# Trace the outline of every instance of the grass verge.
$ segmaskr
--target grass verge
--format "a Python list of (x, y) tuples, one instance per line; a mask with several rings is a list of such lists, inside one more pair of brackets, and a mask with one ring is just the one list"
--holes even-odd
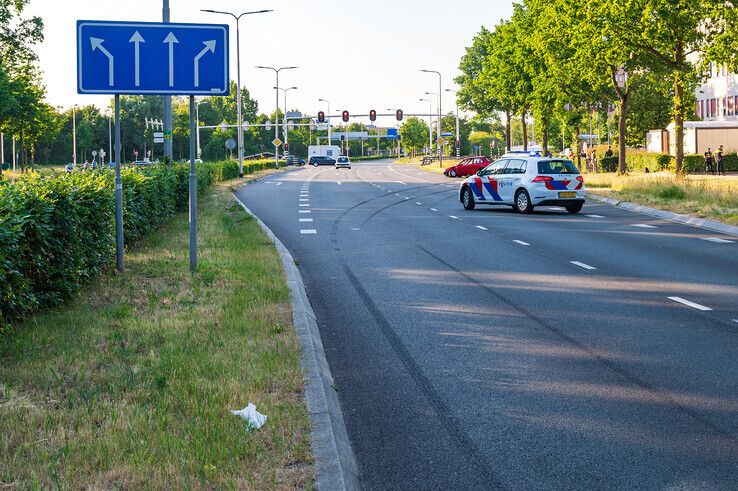
[(738, 176), (714, 176), (692, 175), (679, 179), (668, 173), (634, 174), (619, 177), (613, 173), (606, 174), (586, 174), (585, 181), (589, 193), (614, 198), (668, 211), (718, 220), (733, 225), (738, 225)]
[(422, 166), (422, 158), (417, 158), (413, 159), (408, 157), (396, 159), (394, 163), (413, 166), (422, 170), (442, 174), (445, 169), (457, 164), (462, 160), (454, 157), (448, 157), (443, 159), (442, 166), (436, 161), (428, 165)]
[[(245, 488), (250, 489), (311, 487), (314, 477), (309, 428), (299, 361), (299, 347), (292, 324), (290, 300), (278, 253), (256, 222), (236, 204), (229, 183), (217, 184), (199, 200), (200, 271), (192, 277), (188, 271), (188, 219), (181, 213), (127, 255), (127, 272), (122, 275), (105, 275), (84, 289), (79, 298), (64, 307), (36, 316), (0, 339), (0, 488)], [(244, 421), (228, 412), (246, 406), (251, 401), (270, 419), (260, 430), (248, 432)]]

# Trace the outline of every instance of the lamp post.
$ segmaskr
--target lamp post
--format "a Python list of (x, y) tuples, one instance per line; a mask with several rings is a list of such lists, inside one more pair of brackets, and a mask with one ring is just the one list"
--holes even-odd
[[(459, 116), (459, 110), (458, 101), (455, 97), (456, 105), (456, 123), (455, 130), (456, 136), (455, 140), (456, 150), (456, 158), (460, 157), (460, 139)], [(445, 89), (445, 92), (449, 92), (455, 94), (456, 96), (457, 92), (451, 89)]]
[[(438, 140), (442, 139), (441, 138), (441, 133), (442, 95), (442, 77), (440, 72), (432, 70), (422, 69), (421, 68), (420, 72), (427, 73), (433, 73), (438, 75), (439, 84), (438, 99), (438, 117), (437, 132)], [(438, 144), (439, 166), (442, 167), (442, 146)]]
[(321, 102), (325, 102), (327, 105), (327, 109), (326, 113), (328, 116), (328, 144), (330, 147), (332, 141), (331, 137), (332, 133), (331, 131), (330, 112), (330, 102), (327, 100), (321, 98), (317, 101)]
[[(259, 66), (255, 67), (259, 69), (264, 69), (271, 70), (275, 72), (276, 79), (275, 90), (276, 99), (275, 114), (275, 142), (278, 138), (279, 120), (279, 72), (283, 70), (295, 69), (299, 67), (294, 66), (275, 68), (276, 67)], [(275, 167), (279, 169), (279, 162), (278, 147), (279, 146), (275, 145)]]
[(287, 158), (288, 152), (288, 144), (287, 111), (287, 92), (291, 90), (297, 90), (299, 87), (294, 86), (285, 89), (274, 87), (274, 88), (283, 92), (284, 98), (284, 121), (283, 130), (285, 149), (285, 158)]
[[(432, 152), (432, 116), (429, 116), (429, 141), (428, 154), (430, 155)], [(420, 98), (419, 101), (424, 102), (428, 102), (429, 104), (429, 115), (432, 114), (432, 100), (430, 99)]]
[(239, 176), (243, 178), (243, 145), (242, 116), (242, 101), (240, 73), (240, 21), (241, 17), (248, 15), (272, 12), (272, 10), (264, 10), (244, 12), (238, 15), (225, 11), (220, 11), (209, 9), (202, 9), (203, 12), (226, 15), (230, 15), (236, 20), (237, 48), (237, 116), (238, 120), (237, 131), (239, 163)]

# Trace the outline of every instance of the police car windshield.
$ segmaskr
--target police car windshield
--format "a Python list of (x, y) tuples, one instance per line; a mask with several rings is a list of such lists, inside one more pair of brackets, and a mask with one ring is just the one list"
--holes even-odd
[(547, 160), (538, 162), (538, 173), (543, 175), (548, 174), (581, 174), (572, 161), (566, 160)]

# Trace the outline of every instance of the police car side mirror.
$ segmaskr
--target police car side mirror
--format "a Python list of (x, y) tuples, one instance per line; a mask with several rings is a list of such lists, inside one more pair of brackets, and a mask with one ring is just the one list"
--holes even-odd
[(481, 171), (477, 171), (476, 174), (478, 176), (482, 176), (483, 174), (484, 173), (480, 170)]

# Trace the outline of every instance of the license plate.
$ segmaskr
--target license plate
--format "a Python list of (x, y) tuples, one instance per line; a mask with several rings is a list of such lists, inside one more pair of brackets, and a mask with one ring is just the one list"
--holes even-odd
[(560, 198), (576, 198), (576, 193), (574, 192), (560, 192), (559, 195)]

